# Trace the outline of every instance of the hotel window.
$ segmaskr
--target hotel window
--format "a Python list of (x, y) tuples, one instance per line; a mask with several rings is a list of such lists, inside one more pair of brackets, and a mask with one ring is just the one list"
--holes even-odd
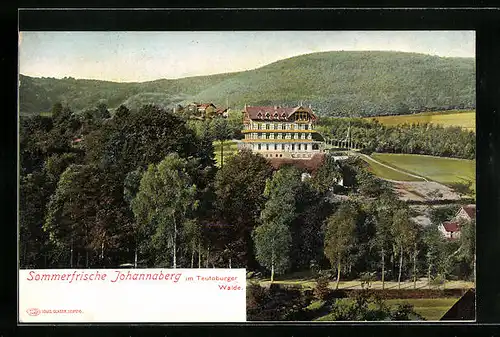
[(268, 123), (266, 123), (266, 130), (269, 130), (270, 128), (270, 124)]
[(301, 144), (298, 144), (298, 149), (300, 152), (301, 148)]
[(257, 129), (260, 130), (261, 130), (261, 126), (262, 127), (261, 123), (258, 123), (257, 125)]
[(258, 150), (261, 150), (261, 144), (258, 144)]
[(278, 146), (276, 143), (274, 146), (274, 150), (278, 150)]
[(305, 124), (305, 130), (308, 130), (309, 126), (308, 124)]
[(308, 145), (306, 144), (303, 146), (305, 147), (305, 151), (309, 150), (308, 149)]
[(284, 150), (285, 150), (285, 145), (283, 144), (281, 144), (281, 149)]
[(286, 124), (282, 124), (282, 130), (286, 130)]
[(269, 133), (264, 134), (266, 135), (266, 139), (269, 139), (270, 136)]
[(274, 125), (274, 129), (277, 130), (278, 130), (278, 125), (276, 122)]
[(293, 152), (295, 149), (295, 144), (291, 144), (291, 148)]
[(269, 150), (269, 144), (266, 144), (266, 150)]

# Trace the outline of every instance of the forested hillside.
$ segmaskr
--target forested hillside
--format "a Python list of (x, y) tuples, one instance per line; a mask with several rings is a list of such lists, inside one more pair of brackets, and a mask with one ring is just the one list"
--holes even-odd
[(48, 111), (56, 101), (68, 105), (72, 110), (78, 111), (104, 103), (110, 108), (117, 108), (121, 103), (133, 109), (146, 104), (156, 104), (164, 108), (170, 108), (177, 104), (184, 105), (192, 101), (209, 102), (225, 106), (228, 99), (231, 107), (238, 108), (246, 104), (252, 105), (277, 104), (284, 105), (311, 104), (320, 116), (369, 116), (410, 113), (418, 111), (475, 107), (475, 61), (471, 58), (445, 58), (420, 54), (396, 52), (368, 52), (337, 51), (308, 54), (278, 61), (263, 67), (248, 71), (170, 80), (166, 79), (140, 83), (121, 83), (93, 80), (35, 78), (20, 75), (20, 114), (36, 114)]

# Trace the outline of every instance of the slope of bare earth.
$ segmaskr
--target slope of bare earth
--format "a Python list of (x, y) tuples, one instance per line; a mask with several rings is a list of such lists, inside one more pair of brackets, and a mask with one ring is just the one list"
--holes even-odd
[(459, 201), (462, 197), (450, 188), (442, 184), (431, 181), (418, 182), (400, 181), (401, 182), (391, 181), (393, 184), (394, 190), (401, 200), (408, 201), (428, 202), (439, 201)]

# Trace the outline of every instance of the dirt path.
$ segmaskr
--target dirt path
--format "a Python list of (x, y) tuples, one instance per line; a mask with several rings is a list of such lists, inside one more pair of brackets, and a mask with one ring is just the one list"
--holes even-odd
[[(474, 283), (465, 281), (449, 281), (438, 288), (443, 289), (465, 289), (474, 288)], [(362, 289), (361, 281), (341, 281), (339, 285), (339, 289)], [(281, 284), (300, 284), (303, 286), (312, 288), (316, 285), (314, 281), (305, 280), (303, 281), (274, 281), (274, 283)], [(419, 279), (416, 283), (416, 289), (429, 289), (429, 286), (427, 280)], [(409, 290), (414, 290), (414, 283), (410, 280), (405, 282), (401, 282), (400, 289)], [(398, 289), (398, 283), (394, 281), (386, 281), (384, 289)], [(376, 290), (382, 290), (382, 281), (376, 281), (371, 283), (371, 289)], [(259, 283), (263, 286), (269, 286), (271, 281), (262, 281)], [(331, 288), (335, 288), (337, 282), (330, 282), (329, 287)], [(431, 289), (438, 289), (434, 286), (431, 286)]]
[[(424, 182), (428, 182), (428, 180), (424, 177), (412, 174), (393, 167), (383, 163), (369, 156), (364, 154), (358, 153), (357, 155), (361, 156), (380, 165), (400, 173), (417, 178), (426, 181)], [(402, 183), (404, 181), (393, 181), (395, 180), (383, 179), (392, 182), (398, 183)]]

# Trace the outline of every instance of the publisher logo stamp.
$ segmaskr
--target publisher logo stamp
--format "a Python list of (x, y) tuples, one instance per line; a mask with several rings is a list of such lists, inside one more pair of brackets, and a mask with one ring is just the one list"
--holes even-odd
[(37, 308), (30, 308), (26, 310), (27, 314), (31, 316), (37, 316), (42, 312)]

